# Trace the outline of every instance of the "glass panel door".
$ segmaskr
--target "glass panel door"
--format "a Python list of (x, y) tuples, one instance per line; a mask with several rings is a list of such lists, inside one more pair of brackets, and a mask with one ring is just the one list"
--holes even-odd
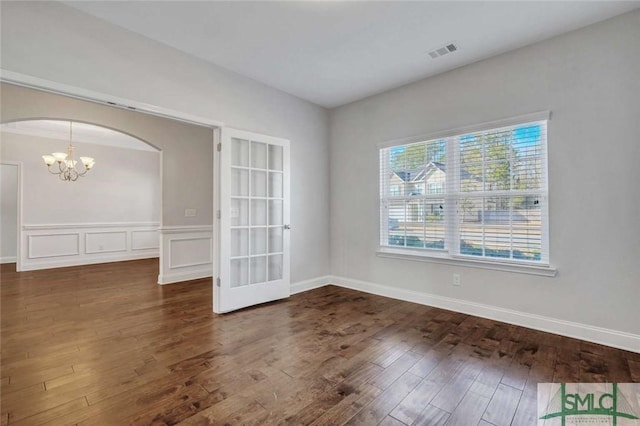
[(220, 285), (214, 292), (216, 312), (224, 312), (289, 296), (289, 227), (288, 223), (289, 209), (288, 141), (281, 139), (224, 128), (222, 135), (221, 161), (220, 270)]

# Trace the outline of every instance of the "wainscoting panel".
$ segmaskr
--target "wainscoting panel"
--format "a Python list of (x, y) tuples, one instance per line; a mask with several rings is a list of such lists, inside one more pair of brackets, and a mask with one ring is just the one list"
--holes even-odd
[[(23, 271), (90, 264), (158, 257), (159, 253), (159, 242), (158, 223), (154, 222), (147, 223), (110, 223), (25, 225), (21, 228), (21, 270)], [(138, 243), (138, 247), (134, 247), (134, 240)]]
[(102, 232), (85, 232), (85, 254), (115, 252), (120, 252), (127, 251), (127, 231), (107, 231)]
[(196, 279), (209, 277), (213, 275), (213, 235), (212, 226), (172, 226), (160, 228), (161, 242), (160, 273), (158, 279), (158, 284), (167, 284)]
[(52, 234), (28, 235), (28, 259), (51, 258), (67, 256), (76, 256), (80, 254), (80, 233), (50, 233)]

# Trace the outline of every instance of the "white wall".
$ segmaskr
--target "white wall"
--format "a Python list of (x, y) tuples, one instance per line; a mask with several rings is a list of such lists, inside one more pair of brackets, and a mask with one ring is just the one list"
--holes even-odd
[(84, 177), (79, 178), (76, 182), (65, 182), (50, 174), (40, 156), (54, 152), (65, 152), (67, 143), (63, 141), (34, 136), (1, 132), (2, 142), (0, 156), (3, 160), (20, 161), (23, 165), (23, 225), (64, 224), (88, 224), (122, 222), (160, 222), (160, 152), (135, 150), (99, 145), (78, 143), (74, 144), (76, 157), (87, 156), (96, 158), (96, 166)]
[[(333, 110), (331, 114), (331, 237), (332, 271), (335, 275), (373, 283), (617, 330), (640, 335), (640, 311), (637, 304), (640, 291), (640, 188), (640, 119), (640, 10), (546, 41), (430, 78)], [(551, 262), (560, 269), (557, 277), (551, 278), (376, 257), (378, 243), (378, 154), (376, 146), (379, 142), (520, 115), (541, 110), (552, 110), (553, 116), (549, 124), (549, 146)], [(453, 272), (462, 275), (462, 287), (452, 287)]]
[(18, 207), (17, 202), (18, 166), (9, 164), (0, 164), (0, 259), (0, 263), (15, 262), (17, 251), (17, 217)]
[[(1, 55), (3, 69), (25, 74), (82, 88), (222, 121), (228, 126), (291, 139), (291, 191), (292, 199), (291, 222), (291, 277), (294, 282), (329, 274), (329, 217), (327, 210), (329, 199), (328, 154), (328, 112), (323, 108), (205, 62), (56, 2), (2, 2)], [(199, 217), (197, 222), (187, 222), (177, 214), (184, 209), (179, 196), (189, 197), (189, 192), (183, 190), (187, 182), (168, 177), (163, 183), (164, 216), (172, 219), (176, 225), (208, 224)], [(201, 152), (186, 148), (175, 155), (195, 156), (194, 161), (204, 158)], [(176, 207), (176, 212), (167, 212), (171, 205)], [(163, 174), (171, 172), (166, 166)]]

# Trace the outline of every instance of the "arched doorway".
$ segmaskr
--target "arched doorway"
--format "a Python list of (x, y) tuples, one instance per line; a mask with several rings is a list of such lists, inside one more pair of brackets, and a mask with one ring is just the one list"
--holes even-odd
[[(146, 141), (122, 131), (96, 124), (59, 119), (30, 119), (5, 123), (0, 126), (2, 133), (2, 160), (20, 163), (22, 171), (19, 191), (21, 195), (21, 213), (16, 223), (16, 258), (19, 271), (158, 257), (162, 199), (161, 154), (159, 149)], [(52, 154), (60, 156), (68, 153), (69, 145), (73, 146), (74, 160), (52, 161)], [(74, 179), (64, 179), (62, 171), (68, 167), (77, 169), (79, 173)], [(88, 168), (83, 164), (89, 156), (96, 164), (87, 163)], [(43, 160), (43, 155), (51, 163), (48, 167)]]

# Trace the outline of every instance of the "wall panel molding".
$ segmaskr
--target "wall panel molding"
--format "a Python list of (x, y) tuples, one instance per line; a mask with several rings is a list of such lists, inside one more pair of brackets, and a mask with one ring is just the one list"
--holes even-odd
[(84, 253), (88, 254), (114, 252), (127, 252), (127, 239), (128, 231), (100, 231), (98, 232), (84, 232), (85, 242), (85, 248)]
[(27, 236), (27, 259), (34, 259), (60, 257), (72, 256), (76, 256), (80, 255), (80, 232), (66, 233), (60, 233), (59, 232), (46, 234), (32, 234)]
[(212, 226), (173, 226), (160, 228), (161, 253), (160, 272), (158, 278), (158, 284), (167, 284), (209, 277), (213, 276), (213, 233)]
[[(111, 223), (69, 224), (50, 224), (24, 225), (20, 231), (21, 248), (20, 252), (21, 270), (25, 271), (139, 259), (159, 257), (159, 241), (158, 224), (154, 222), (139, 223), (129, 222)], [(143, 236), (144, 245), (137, 247), (132, 246), (136, 232)]]

